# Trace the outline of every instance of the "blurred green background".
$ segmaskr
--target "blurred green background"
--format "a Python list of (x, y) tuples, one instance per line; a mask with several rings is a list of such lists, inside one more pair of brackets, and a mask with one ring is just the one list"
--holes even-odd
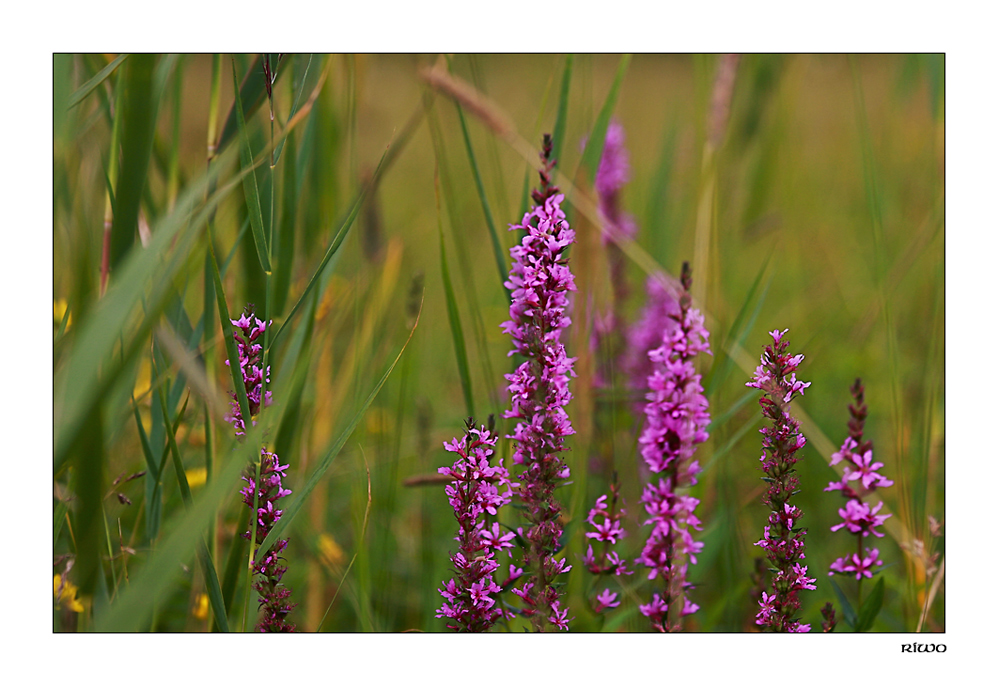
[[(202, 531), (223, 590), (247, 549), (236, 545), (248, 519), (237, 493), (231, 431), (210, 399), (232, 389), (207, 254), (205, 198), (212, 198), (214, 240), (228, 309), (234, 318), (247, 302), (267, 307), (280, 335), (271, 352), (276, 404), (261, 415), (266, 440), (291, 467), (285, 485), (297, 493), (345, 431), (342, 447), (288, 528), (287, 575), (299, 630), (443, 631), (437, 587), (448, 578), (455, 523), (440, 483), (411, 485), (452, 460), (440, 443), (460, 434), (473, 405), (477, 422), (508, 407), (502, 374), (510, 371), (509, 339), (499, 330), (508, 313), (481, 199), (484, 193), (506, 261), (537, 164), (446, 94), (429, 88), (420, 70), (447, 64), (434, 55), (272, 55), (275, 125), (271, 127), (259, 55), (222, 56), (216, 120), (223, 144), (207, 178), (213, 56), (177, 56), (55, 55), (53, 363), (55, 371), (54, 573), (77, 589), (56, 603), (54, 629), (210, 629), (205, 574), (195, 555)], [(701, 610), (686, 621), (688, 631), (749, 631), (757, 609), (752, 578), (766, 515), (759, 469), (759, 407), (746, 385), (771, 330), (788, 328), (792, 351), (805, 353), (799, 376), (813, 384), (796, 404), (808, 442), (798, 466), (809, 569), (819, 588), (803, 594), (802, 619), (818, 631), (820, 606), (837, 599), (825, 571), (856, 545), (845, 532), (830, 533), (843, 498), (821, 490), (838, 475), (826, 464), (846, 436), (850, 384), (862, 376), (869, 410), (866, 434), (894, 487), (879, 492), (891, 517), (879, 541), (887, 590), (876, 631), (943, 631), (945, 588), (934, 573), (942, 558), (944, 502), (944, 88), (942, 55), (756, 55), (739, 58), (732, 90), (717, 97), (718, 55), (634, 55), (622, 73), (620, 55), (574, 55), (565, 99), (560, 94), (568, 60), (562, 55), (451, 55), (452, 75), (484, 94), (534, 149), (564, 114), (558, 169), (574, 182), (576, 199), (589, 194), (581, 148), (606, 104), (624, 128), (632, 172), (622, 200), (640, 228), (634, 245), (651, 260), (627, 260), (628, 322), (644, 304), (644, 279), (655, 264), (676, 276), (684, 259), (694, 266), (694, 294), (708, 318), (714, 356), (700, 362), (715, 422), (697, 457), (706, 469), (696, 487), (705, 549), (690, 574)], [(626, 603), (603, 619), (588, 611), (585, 597), (596, 593), (578, 557), (585, 549), (580, 523), (616, 469), (628, 507), (628, 538), (616, 548), (633, 560), (643, 542), (637, 420), (622, 385), (593, 388), (586, 316), (564, 338), (584, 369), (570, 385), (576, 398), (567, 410), (579, 433), (569, 441), (573, 481), (562, 489), (571, 571), (567, 592), (573, 630), (646, 630), (636, 606), (652, 596), (641, 570), (626, 581)], [(569, 192), (568, 217), (581, 236), (569, 259), (588, 303), (609, 302), (608, 256)], [(246, 145), (261, 162), (253, 172), (273, 263), (270, 287), (258, 258), (233, 106), (234, 72), (244, 91)], [(173, 466), (153, 476), (148, 466), (169, 464), (172, 434), (195, 501), (186, 511)], [(463, 385), (441, 259), (444, 250), (469, 375)], [(237, 630), (245, 599), (245, 576), (229, 586), (229, 626)], [(418, 311), (420, 324), (371, 406), (364, 403), (405, 342)], [(300, 112), (271, 170), (269, 147)], [(102, 256), (109, 262), (108, 294), (101, 298)], [(322, 260), (341, 229), (342, 243), (322, 269)], [(145, 469), (146, 476), (117, 484), (114, 479)], [(363, 190), (356, 221), (344, 223)], [(606, 100), (620, 72), (616, 103)], [(145, 454), (136, 416), (149, 440)], [(856, 583), (837, 577), (848, 595)]]

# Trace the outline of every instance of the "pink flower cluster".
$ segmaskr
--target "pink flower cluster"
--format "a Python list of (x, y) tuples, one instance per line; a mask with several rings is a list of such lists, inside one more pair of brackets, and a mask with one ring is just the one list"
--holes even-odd
[[(586, 518), (590, 531), (586, 532), (586, 538), (596, 540), (600, 552), (595, 555), (592, 542), (589, 544), (583, 561), (588, 571), (597, 576), (611, 575), (616, 576), (634, 574), (626, 568), (626, 562), (611, 548), (627, 535), (622, 525), (622, 519), (626, 514), (625, 509), (616, 507), (619, 497), (616, 479), (611, 486), (611, 500), (608, 506), (608, 495), (600, 495)], [(593, 608), (596, 613), (600, 613), (609, 608), (617, 607), (621, 604), (617, 599), (617, 593), (605, 588), (597, 597)]]
[[(261, 366), (262, 345), (255, 343), (272, 322), (263, 322), (253, 315), (252, 306), (248, 306), (245, 312), (238, 320), (229, 320), (239, 331), (232, 332), (236, 342), (251, 417), (258, 415), (261, 405), (261, 393), (265, 373)], [(233, 424), (238, 436), (245, 436), (245, 420), (240, 409), (235, 391), (232, 391), (231, 412), (223, 419)], [(271, 391), (265, 393), (264, 405), (271, 405)], [(266, 381), (270, 384), (270, 366), (266, 368)], [(224, 362), (229, 367), (229, 359)]]
[[(490, 457), (494, 452), (497, 437), (483, 427), (476, 430), (470, 421), (463, 437), (444, 444), (445, 449), (459, 456), (451, 467), (442, 467), (437, 471), (453, 481), (444, 489), (458, 523), (459, 550), (450, 557), (458, 579), (453, 578), (438, 590), (446, 600), (435, 616), (449, 619), (448, 628), (460, 631), (477, 632), (487, 631), (498, 619), (515, 617), (497, 605), (495, 596), (503, 589), (494, 581), (493, 574), (501, 565), (494, 558), (496, 553), (513, 548), (514, 532), (503, 533), (498, 523), (487, 524), (487, 516), (497, 516), (498, 509), (512, 501), (512, 488), (519, 485), (510, 482), (507, 470), (501, 465), (490, 465)], [(506, 587), (523, 572), (511, 565)]]
[(550, 182), (549, 176), (552, 166), (550, 137), (546, 135), (541, 175), (542, 189), (533, 193), (536, 204), (525, 214), (521, 223), (509, 228), (525, 232), (521, 244), (511, 248), (512, 264), (509, 279), (505, 285), (511, 292), (510, 320), (501, 326), (513, 338), (513, 351), (526, 359), (513, 373), (507, 375), (512, 408), (504, 416), (519, 420), (511, 437), (515, 442), (513, 462), (526, 468), (519, 476), (521, 483), (520, 493), (530, 525), (524, 561), (531, 574), (523, 586), (512, 591), (524, 600), (523, 614), (530, 617), (536, 630), (545, 630), (550, 623), (567, 630), (567, 610), (560, 608), (557, 588), (552, 584), (558, 575), (571, 569), (563, 559), (555, 560), (562, 529), (559, 519), (561, 507), (553, 494), (559, 483), (569, 477), (569, 469), (561, 457), (565, 437), (575, 433), (564, 409), (572, 397), (567, 387), (575, 358), (568, 358), (560, 334), (571, 322), (567, 315), (568, 293), (575, 290), (574, 278), (568, 266), (564, 251), (575, 241), (575, 233), (570, 229), (560, 205), (564, 197)]
[[(276, 507), (277, 500), (292, 494), (281, 484), (289, 465), (281, 465), (278, 456), (261, 448), (258, 482), (256, 466), (252, 465), (247, 468), (242, 478), (247, 484), (240, 492), (244, 503), (252, 510), (256, 499), (256, 528), (254, 546), (265, 539), (284, 511)], [(255, 558), (254, 574), (262, 577), (253, 581), (253, 588), (260, 595), (259, 606), (262, 611), (255, 629), (262, 632), (293, 632), (296, 626), (287, 622), (286, 617), (295, 605), (288, 603), (291, 591), (280, 582), (288, 567), (281, 565), (281, 554), (287, 546), (288, 539), (280, 539), (259, 560)], [(240, 367), (249, 403), (251, 418), (260, 412), (262, 383), (265, 375), (261, 365), (262, 346), (256, 342), (269, 325), (255, 317), (251, 306), (247, 306), (242, 316), (231, 323), (238, 329), (233, 335), (237, 343)], [(232, 411), (225, 419), (233, 424), (238, 436), (245, 436), (245, 422), (233, 391)], [(252, 518), (248, 530), (241, 535), (250, 541), (254, 536), (254, 524)], [(267, 391), (264, 397), (264, 405), (270, 405), (271, 392)], [(266, 372), (268, 383), (270, 370), (268, 365)]]
[(815, 589), (815, 579), (807, 577), (807, 567), (797, 562), (805, 558), (804, 531), (798, 524), (803, 512), (788, 501), (797, 490), (798, 482), (793, 465), (799, 460), (794, 456), (807, 442), (799, 430), (799, 424), (787, 411), (787, 407), (796, 394), (802, 394), (811, 383), (797, 380), (795, 371), (802, 361), (803, 355), (792, 356), (788, 353), (789, 343), (782, 338), (787, 331), (773, 330), (770, 334), (775, 343), (767, 345), (753, 379), (746, 385), (764, 391), (759, 403), (765, 416), (772, 424), (761, 430), (763, 437), (763, 453), (760, 459), (769, 487), (764, 502), (771, 510), (763, 538), (755, 544), (765, 550), (774, 572), (771, 585), (773, 593), (763, 592), (755, 624), (776, 632), (809, 632), (810, 626), (793, 617), (800, 608), (798, 591)]
[(695, 565), (704, 543), (694, 541), (691, 531), (702, 529), (694, 512), (700, 500), (677, 490), (696, 484), (696, 476), (701, 470), (697, 461), (692, 459), (697, 445), (708, 439), (706, 429), (710, 421), (707, 399), (692, 360), (701, 352), (711, 353), (702, 314), (691, 305), (689, 263), (684, 263), (681, 275), (682, 292), (679, 298), (668, 301), (665, 310), (669, 324), (660, 330), (659, 340), (646, 354), (654, 367), (647, 378), (646, 424), (639, 440), (641, 454), (653, 475), (661, 475), (657, 483), (651, 481), (646, 485), (641, 498), (650, 517), (645, 523), (653, 526), (640, 557), (635, 562), (650, 568), (649, 579), (663, 578), (662, 596), (656, 592), (651, 603), (640, 607), (640, 611), (649, 618), (656, 629), (666, 632), (680, 628), (669, 624), (669, 610), (674, 601), (684, 600), (678, 611), (680, 617), (693, 613), (699, 608), (684, 595), (693, 586), (687, 579), (688, 562)]
[[(280, 539), (255, 563), (254, 574), (261, 576), (253, 581), (252, 587), (261, 596), (258, 603), (262, 613), (256, 627), (259, 632), (294, 632), (295, 626), (286, 622), (286, 617), (295, 605), (287, 602), (292, 592), (280, 582), (288, 567), (281, 564), (281, 554), (287, 546), (288, 539)], [(256, 542), (263, 541), (284, 512), (274, 506), (277, 500), (291, 494), (291, 490), (283, 488), (282, 481), (289, 466), (281, 465), (277, 455), (261, 448), (260, 479), (257, 484), (255, 468), (248, 468), (242, 479), (248, 484), (240, 491), (243, 503), (252, 509), (256, 491), (257, 509)], [(247, 540), (253, 535), (252, 527), (241, 535)]]
[(878, 489), (892, 486), (894, 482), (877, 472), (884, 464), (873, 460), (872, 442), (863, 440), (864, 423), (867, 415), (867, 407), (864, 401), (864, 388), (859, 377), (850, 389), (856, 403), (850, 405), (849, 435), (838, 452), (832, 453), (830, 465), (834, 466), (842, 462), (845, 466), (841, 481), (830, 482), (824, 491), (839, 491), (848, 501), (838, 512), (843, 521), (830, 528), (835, 531), (845, 528), (857, 537), (857, 552), (838, 559), (831, 564), (829, 575), (836, 573), (854, 575), (859, 580), (863, 577), (871, 578), (875, 567), (884, 564), (878, 559), (879, 549), (865, 549), (868, 555), (862, 555), (860, 551), (865, 537), (872, 534), (876, 537), (884, 537), (883, 533), (877, 530), (892, 514), (878, 514), (884, 504), (880, 501), (873, 507), (863, 500)]

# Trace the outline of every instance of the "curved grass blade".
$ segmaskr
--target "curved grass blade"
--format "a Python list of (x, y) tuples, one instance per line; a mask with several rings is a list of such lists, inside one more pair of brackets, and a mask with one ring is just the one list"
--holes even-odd
[[(253, 240), (261, 267), (268, 276), (271, 272), (269, 255), (270, 251), (264, 232), (263, 219), (260, 203), (259, 192), (253, 162), (253, 156), (247, 131), (241, 98), (236, 97), (235, 104), (240, 142), (239, 146), (241, 166), (243, 170), (248, 172), (243, 178), (243, 188), (252, 231)], [(235, 61), (232, 59), (232, 70), (234, 91), (238, 91)]]
[[(457, 111), (465, 146), (477, 191), (490, 235), (494, 258), (497, 267), (501, 285), (506, 293), (509, 301), (511, 295), (505, 284), (508, 272), (505, 262), (502, 246), (497, 231), (488, 199), (486, 195), (480, 172), (471, 141), (461, 105), (455, 101)], [(447, 61), (450, 67), (450, 60)]]
[(559, 101), (552, 136), (552, 156), (556, 161), (560, 161), (563, 141), (565, 136), (567, 117), (570, 86), (574, 60), (574, 55), (568, 54), (566, 60), (561, 82)]
[(448, 316), (462, 388), (466, 404), (466, 414), (470, 417), (475, 417), (474, 403), (472, 391), (472, 385), (464, 336), (447, 260), (445, 242), (440, 211), (439, 177), (435, 172), (435, 192), (437, 203), (438, 225), (440, 248), (441, 270), (446, 299)]
[(414, 323), (406, 340), (399, 352), (344, 430), (327, 453), (320, 461), (318, 465), (295, 499), (284, 511), (283, 515), (275, 524), (271, 531), (258, 548), (259, 553), (267, 552), (281, 536), (284, 531), (303, 507), (305, 501), (317, 485), (353, 432), (401, 358), (412, 338), (419, 323), (423, 305), (422, 296), (420, 310), (417, 314)]
[[(747, 310), (759, 286), (761, 280), (766, 271), (773, 252), (771, 251), (762, 265), (747, 294), (745, 299), (728, 333), (727, 341), (734, 341), (735, 347), (743, 347), (747, 335), (752, 330), (767, 295), (773, 276), (772, 272), (756, 301), (755, 306), (747, 321)], [(709, 399), (714, 393), (727, 378), (735, 363), (729, 352), (733, 345), (725, 345), (722, 350), (726, 355), (719, 365), (713, 365), (705, 385), (705, 394)]]
[(616, 102), (621, 84), (626, 73), (631, 58), (631, 54), (626, 54), (621, 58), (614, 81), (587, 140), (580, 164), (586, 171), (586, 177), (592, 187), (595, 180), (605, 142), (607, 128)]
[(269, 348), (273, 347), (304, 302), (308, 295), (315, 286), (332, 256), (338, 251), (355, 219), (359, 213), (367, 194), (377, 181), (388, 157), (388, 148), (383, 154), (369, 184), (364, 185), (360, 188), (347, 217), (341, 225), (318, 267), (315, 271), (308, 284), (282, 325), (270, 341)]
[(119, 55), (93, 77), (71, 94), (66, 110), (71, 109), (81, 102), (113, 73), (117, 67), (130, 55), (127, 53)]
[[(206, 584), (209, 600), (214, 614), (218, 621), (218, 626), (221, 631), (228, 632), (227, 615), (220, 586), (214, 564), (203, 537), (198, 543), (198, 558)], [(180, 453), (176, 441), (176, 432), (183, 413), (183, 409), (175, 422), (171, 422), (165, 396), (164, 386), (160, 385), (158, 390), (160, 397), (160, 407), (162, 412), (164, 423), (169, 429), (167, 434), (169, 447), (179, 486), (185, 506), (190, 507), (192, 500), (192, 496)]]
[[(242, 83), (236, 90), (239, 94), (238, 100), (245, 116), (252, 117), (266, 100), (266, 87), (261, 55), (257, 55), (247, 70)], [(221, 151), (238, 132), (236, 106), (235, 101), (227, 115), (216, 150)], [(283, 59), (277, 64), (275, 83), (284, 71), (283, 67), (288, 60)]]

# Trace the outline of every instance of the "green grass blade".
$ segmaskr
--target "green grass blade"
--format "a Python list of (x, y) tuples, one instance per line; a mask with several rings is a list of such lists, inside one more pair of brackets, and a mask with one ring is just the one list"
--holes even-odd
[[(301, 100), (304, 93), (313, 59), (315, 55), (309, 54), (304, 72), (299, 82), (299, 87), (288, 116), (289, 120), (296, 114), (301, 104)], [(275, 150), (274, 158), (275, 164), (279, 161), (282, 154), (284, 146), (288, 141), (285, 139), (278, 144)], [(293, 58), (297, 59), (303, 56), (297, 55)]]
[(67, 109), (73, 108), (81, 102), (113, 73), (117, 68), (130, 54), (126, 53), (118, 56), (99, 72), (85, 83), (70, 96)]
[[(238, 101), (245, 117), (252, 117), (266, 100), (266, 89), (261, 56), (257, 55), (247, 70), (242, 83), (236, 90), (239, 94)], [(227, 145), (238, 133), (238, 125), (235, 101), (227, 115), (216, 151), (222, 151)], [(289, 60), (283, 59), (277, 64), (275, 84), (279, 81), (284, 66)]]
[(459, 374), (466, 405), (466, 412), (468, 417), (475, 417), (475, 413), (472, 386), (464, 335), (450, 274), (446, 253), (446, 249), (439, 203), (439, 184), (435, 174), (435, 188), (438, 204), (438, 227), (440, 246), (441, 272), (445, 292), (448, 316)]
[(566, 59), (561, 81), (560, 93), (555, 122), (552, 135), (552, 156), (557, 161), (561, 161), (561, 152), (566, 130), (570, 88), (574, 59), (574, 55), (568, 54)]
[[(245, 549), (248, 543), (242, 536), (235, 536), (232, 541), (224, 570), (221, 588), (222, 598), (222, 604), (224, 608), (232, 608), (239, 577), (244, 568), (243, 562), (247, 556)], [(217, 613), (213, 619), (213, 631), (222, 627), (220, 620), (221, 616)], [(225, 624), (228, 625), (228, 618)]]
[[(271, 273), (270, 259), (269, 255), (270, 251), (264, 232), (263, 219), (260, 203), (259, 192), (253, 162), (253, 156), (246, 127), (241, 99), (236, 97), (235, 104), (240, 142), (239, 150), (242, 169), (248, 173), (243, 176), (243, 188), (249, 216), (255, 248), (261, 267), (266, 275)], [(234, 91), (238, 91), (238, 86), (235, 63), (233, 58), (232, 68)]]
[(771, 252), (759, 270), (734, 321), (729, 330), (726, 342), (734, 341), (734, 345), (727, 345), (723, 347), (724, 358), (719, 365), (712, 366), (709, 376), (705, 385), (705, 395), (710, 399), (727, 378), (736, 363), (728, 351), (743, 347), (746, 338), (754, 326), (770, 287), (773, 278), (771, 274), (756, 301), (752, 312), (746, 322), (747, 310), (759, 286), (761, 280), (767, 269), (771, 257), (773, 253)]
[(284, 511), (283, 515), (275, 524), (268, 535), (258, 548), (258, 552), (263, 553), (271, 548), (303, 507), (304, 503), (321, 479), (354, 431), (407, 348), (417, 328), (422, 310), (422, 298), (421, 306), (408, 337), (399, 352), (344, 430), (327, 453), (321, 460), (309, 479), (292, 502)]
[[(222, 594), (212, 558), (203, 539), (198, 543), (198, 558), (206, 584), (209, 600), (221, 631), (228, 632), (228, 621)], [(164, 387), (160, 385), (158, 391), (161, 401), (161, 407), (164, 423), (169, 429), (167, 436), (178, 483), (185, 505), (190, 507), (193, 499), (181, 456), (176, 441), (176, 431), (186, 408), (186, 402), (176, 421), (171, 423), (166, 403)]]
[(605, 142), (607, 128), (616, 103), (620, 87), (631, 59), (631, 55), (627, 54), (621, 58), (614, 81), (594, 124), (586, 143), (580, 164), (585, 170), (590, 184), (594, 184)]
[(506, 291), (508, 300), (511, 296), (505, 285), (508, 274), (501, 242), (495, 224), (489, 202), (486, 195), (476, 157), (473, 149), (464, 115), (460, 105), (456, 100), (455, 104), (462, 132), (465, 147), (483, 212), (489, 232), (494, 256), (502, 288)]
[(295, 235), (299, 197), (299, 184), (297, 178), (296, 150), (293, 133), (286, 141), (290, 143), (282, 183), (282, 192), (281, 213), (276, 242), (277, 262), (273, 285), (274, 297), (272, 316), (279, 316), (284, 310), (290, 288), (294, 263), (296, 239)]
[(367, 194), (379, 177), (387, 158), (389, 150), (386, 150), (379, 162), (370, 184), (362, 186), (358, 193), (347, 217), (341, 225), (318, 267), (315, 271), (308, 284), (282, 325), (270, 342), (271, 349), (292, 320), (294, 316), (301, 307), (308, 295), (315, 286), (323, 272), (327, 264), (343, 243), (349, 230), (360, 211)]
[(110, 264), (112, 272), (119, 267), (135, 241), (138, 229), (138, 217), (152, 149), (157, 107), (153, 90), (153, 79), (157, 56), (148, 54), (133, 55), (126, 65), (124, 73), (124, 100), (122, 116), (122, 164), (115, 194), (116, 210), (112, 221)]

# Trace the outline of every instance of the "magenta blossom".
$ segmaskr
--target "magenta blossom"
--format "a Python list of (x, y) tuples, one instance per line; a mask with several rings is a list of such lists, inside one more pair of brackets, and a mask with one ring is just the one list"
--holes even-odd
[(871, 578), (874, 575), (872, 571), (874, 567), (883, 565), (883, 561), (878, 560), (879, 549), (866, 549), (867, 555), (863, 557), (855, 553), (847, 557), (839, 558), (830, 565), (830, 570), (829, 575), (832, 576), (835, 572), (851, 575), (855, 574), (858, 581), (863, 577)]

